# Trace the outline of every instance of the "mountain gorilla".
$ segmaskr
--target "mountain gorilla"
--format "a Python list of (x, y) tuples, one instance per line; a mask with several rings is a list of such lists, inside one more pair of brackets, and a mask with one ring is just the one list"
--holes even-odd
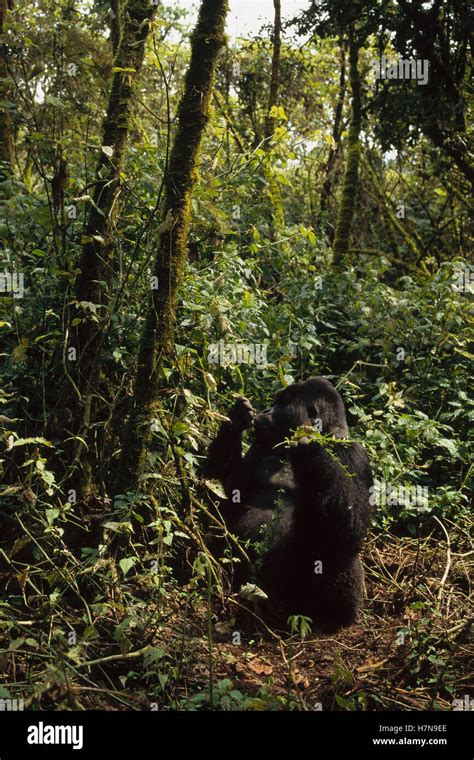
[[(328, 380), (322, 377), (314, 377), (279, 390), (272, 407), (257, 415), (246, 398), (238, 399), (209, 448), (206, 474), (221, 481), (227, 496), (222, 508), (228, 530), (248, 542), (252, 568), (240, 565), (234, 580), (244, 583), (253, 578), (268, 596), (270, 605), (281, 613), (306, 615), (314, 624), (328, 631), (353, 623), (363, 598), (363, 569), (358, 555), (370, 523), (369, 487), (373, 484), (367, 453), (359, 444), (333, 441), (331, 446), (303, 438), (290, 447), (282, 443), (298, 428), (309, 426), (336, 439), (345, 439), (348, 433), (344, 404), (338, 392)], [(253, 427), (254, 440), (246, 455), (242, 458), (242, 432)]]

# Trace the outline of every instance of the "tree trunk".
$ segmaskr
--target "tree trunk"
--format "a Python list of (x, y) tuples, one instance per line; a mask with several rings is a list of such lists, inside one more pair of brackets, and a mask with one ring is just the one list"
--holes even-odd
[(13, 0), (0, 0), (0, 181), (11, 175), (13, 170), (14, 151), (13, 125), (10, 111), (8, 107), (1, 105), (2, 102), (11, 100), (11, 87), (10, 78), (8, 70), (7, 49), (5, 37), (7, 11), (13, 7)]
[(346, 42), (341, 38), (340, 45), (340, 69), (339, 92), (335, 110), (331, 144), (325, 171), (325, 178), (321, 192), (320, 209), (323, 213), (328, 210), (330, 204), (335, 177), (334, 176), (334, 170), (337, 156), (339, 152), (342, 129), (342, 118), (346, 87)]
[(132, 408), (123, 442), (116, 492), (136, 489), (141, 474), (150, 430), (150, 418), (158, 401), (162, 382), (162, 368), (164, 359), (171, 354), (173, 339), (176, 303), (183, 275), (187, 252), (187, 240), (192, 190), (197, 178), (197, 161), (202, 137), (209, 118), (209, 105), (217, 56), (225, 41), (224, 28), (228, 8), (226, 0), (202, 0), (197, 24), (192, 37), (190, 62), (186, 75), (184, 91), (178, 109), (178, 125), (172, 148), (166, 178), (161, 231), (154, 271), (150, 301), (140, 342)]
[[(450, 44), (449, 17), (442, 12), (443, 1), (439, 0), (426, 10), (406, 0), (400, 0), (399, 4), (402, 12), (410, 20), (418, 32), (414, 41), (417, 57), (428, 60), (430, 65), (430, 79), (427, 86), (421, 87), (421, 98), (427, 101), (429, 118), (423, 119), (422, 130), (431, 141), (452, 160), (470, 183), (474, 186), (474, 167), (471, 157), (469, 139), (466, 128), (466, 103), (462, 93), (462, 84), (469, 59), (469, 46), (471, 38), (469, 24), (465, 23), (463, 40), (458, 39), (459, 47), (450, 51)], [(437, 96), (441, 96), (450, 105), (451, 115), (447, 122), (442, 118), (443, 110), (432, 110), (432, 105), (436, 100)], [(462, 4), (457, 11), (462, 14)], [(467, 5), (465, 9), (467, 19), (468, 10)]]
[(349, 131), (346, 164), (341, 198), (339, 208), (335, 235), (333, 264), (339, 265), (348, 253), (352, 223), (356, 203), (360, 154), (361, 106), (361, 85), (358, 67), (358, 48), (354, 38), (352, 30), (349, 30), (349, 69), (352, 99), (352, 110)]
[[(273, 49), (269, 92), (268, 109), (264, 125), (264, 142), (263, 147), (265, 151), (269, 152), (271, 147), (271, 139), (274, 135), (276, 119), (271, 114), (272, 109), (278, 104), (280, 73), (281, 43), (281, 0), (273, 0), (274, 10)], [(272, 207), (271, 216), (271, 239), (274, 240), (276, 231), (284, 226), (285, 219), (279, 184), (269, 164), (264, 167), (267, 181), (267, 194)]]
[[(97, 393), (100, 365), (100, 351), (108, 321), (108, 311), (112, 287), (114, 257), (115, 225), (119, 210), (119, 198), (121, 191), (120, 175), (124, 166), (130, 116), (134, 101), (134, 85), (143, 62), (146, 40), (156, 8), (146, 0), (129, 0), (124, 12), (123, 32), (114, 62), (115, 66), (119, 70), (114, 73), (108, 107), (103, 129), (102, 152), (98, 163), (93, 201), (85, 228), (85, 238), (80, 265), (80, 272), (76, 286), (76, 299), (79, 304), (69, 327), (72, 346), (76, 349), (75, 360), (70, 362), (70, 380), (75, 392), (69, 399), (72, 409), (72, 433), (87, 441), (88, 431), (94, 417), (92, 398)], [(90, 490), (91, 466), (89, 461), (81, 464), (83, 474), (81, 492), (86, 493)], [(73, 459), (74, 468), (79, 465), (85, 446), (78, 438)], [(95, 314), (81, 307), (81, 303), (91, 304)]]
[(280, 74), (281, 33), (281, 4), (280, 0), (273, 0), (274, 10), (273, 50), (269, 93), (268, 110), (265, 121), (264, 130), (264, 137), (267, 142), (273, 136), (275, 124), (275, 120), (271, 115), (272, 108), (277, 105), (279, 88)]
[(110, 0), (110, 12), (111, 16), (110, 31), (110, 37), (112, 45), (112, 49), (115, 57), (115, 55), (120, 43), (121, 27), (121, 0)]

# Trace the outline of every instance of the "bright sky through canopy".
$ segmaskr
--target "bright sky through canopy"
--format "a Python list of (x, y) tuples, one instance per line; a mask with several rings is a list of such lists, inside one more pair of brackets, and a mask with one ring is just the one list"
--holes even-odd
[[(259, 30), (263, 24), (269, 23), (273, 22), (274, 15), (273, 0), (230, 0), (230, 10), (227, 25), (227, 32), (230, 37), (245, 36)], [(309, 6), (309, 0), (281, 0), (282, 18), (290, 18)], [(193, 8), (197, 10), (199, 3), (195, 0), (179, 0), (179, 5), (185, 8)], [(166, 0), (166, 4), (172, 4)]]

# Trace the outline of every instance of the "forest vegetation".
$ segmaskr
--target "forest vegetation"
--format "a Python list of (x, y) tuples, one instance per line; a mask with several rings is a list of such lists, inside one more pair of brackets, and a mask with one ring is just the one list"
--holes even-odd
[[(0, 699), (21, 700), (26, 709), (195, 710), (449, 710), (474, 701), (472, 645), (472, 467), (469, 442), (474, 414), (472, 391), (474, 267), (472, 263), (472, 55), (468, 0), (308, 0), (307, 9), (293, 18), (279, 1), (268, 2), (275, 20), (236, 40), (227, 35), (228, 0), (200, 0), (195, 16), (178, 4), (131, 0), (0, 0), (0, 431), (2, 436), (0, 503)], [(244, 546), (227, 530), (217, 505), (223, 489), (202, 473), (208, 444), (238, 395), (250, 398), (256, 410), (267, 408), (278, 389), (315, 375), (329, 377), (345, 400), (351, 436), (367, 449), (376, 485), (374, 519), (363, 553), (367, 599), (355, 625), (334, 634), (317, 634), (302, 616), (291, 617), (285, 630), (271, 626), (257, 603), (232, 593), (230, 576)]]

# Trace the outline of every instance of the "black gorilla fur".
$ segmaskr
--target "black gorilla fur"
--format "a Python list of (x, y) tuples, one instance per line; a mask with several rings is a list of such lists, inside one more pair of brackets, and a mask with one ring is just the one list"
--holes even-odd
[[(279, 445), (296, 429), (305, 426), (318, 427), (319, 432), (344, 440), (348, 434), (344, 404), (340, 395), (330, 382), (322, 377), (314, 377), (281, 390), (276, 394), (273, 408), (255, 415), (249, 400), (239, 398), (208, 449), (207, 476), (220, 480), (228, 497), (222, 508), (228, 529), (242, 539), (256, 542), (263, 541), (267, 550), (262, 559), (253, 556), (253, 572), (257, 583), (268, 596), (272, 607), (286, 614), (301, 614), (311, 618), (314, 624), (330, 631), (353, 623), (363, 598), (363, 571), (359, 556), (361, 545), (367, 533), (371, 517), (369, 490), (373, 482), (367, 453), (359, 443), (333, 444), (331, 455), (325, 445), (303, 438), (294, 446)], [(254, 443), (242, 458), (242, 432), (251, 427), (254, 431)], [(239, 584), (248, 581), (251, 569), (242, 566), (236, 574)], [(317, 561), (322, 562), (322, 573), (315, 572)]]

